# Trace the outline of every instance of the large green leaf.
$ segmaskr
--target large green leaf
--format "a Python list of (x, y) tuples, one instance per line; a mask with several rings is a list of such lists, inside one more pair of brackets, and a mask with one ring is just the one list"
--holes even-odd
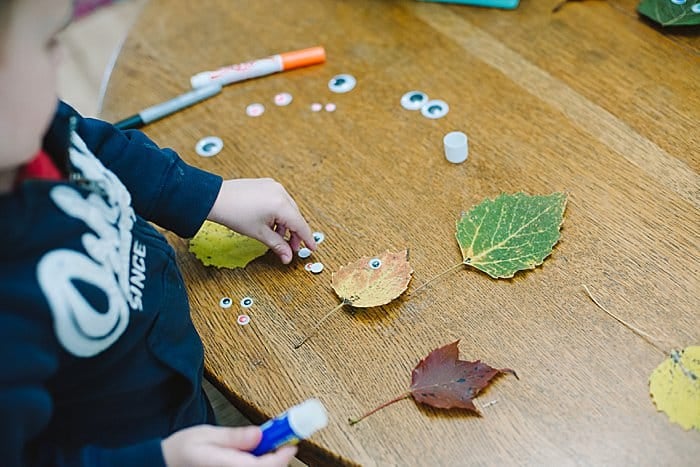
[(641, 0), (637, 9), (639, 13), (655, 21), (664, 26), (696, 25), (700, 24), (700, 0), (688, 0), (684, 3), (680, 4), (675, 3), (670, 0)]
[(502, 194), (493, 200), (487, 199), (467, 212), (458, 220), (456, 237), (461, 249), (465, 264), (470, 265), (496, 278), (510, 278), (519, 270), (532, 269), (541, 264), (550, 253), (560, 237), (559, 229), (562, 225), (567, 196), (562, 193), (554, 193), (550, 195), (537, 195), (531, 196), (524, 193)]

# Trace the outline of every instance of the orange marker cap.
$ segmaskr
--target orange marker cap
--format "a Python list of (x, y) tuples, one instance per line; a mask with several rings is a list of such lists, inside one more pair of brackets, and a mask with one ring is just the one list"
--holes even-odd
[(312, 65), (325, 62), (326, 57), (325, 50), (322, 46), (317, 46), (309, 48), (285, 53), (279, 54), (282, 60), (283, 70), (287, 70)]

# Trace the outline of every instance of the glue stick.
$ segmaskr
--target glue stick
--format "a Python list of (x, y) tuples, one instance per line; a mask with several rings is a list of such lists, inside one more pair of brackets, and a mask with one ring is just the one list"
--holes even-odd
[(317, 431), (327, 426), (328, 422), (327, 413), (322, 403), (317, 399), (310, 399), (302, 403), (294, 406), (278, 416), (261, 425), (262, 435), (260, 443), (251, 453), (259, 457), (286, 444), (295, 444), (301, 440), (309, 437)]

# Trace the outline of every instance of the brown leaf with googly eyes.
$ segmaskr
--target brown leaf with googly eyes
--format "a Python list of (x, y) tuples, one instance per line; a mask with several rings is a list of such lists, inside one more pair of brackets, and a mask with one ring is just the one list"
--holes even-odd
[(331, 286), (344, 303), (357, 308), (364, 308), (384, 305), (390, 302), (402, 294), (407, 288), (413, 274), (413, 270), (408, 260), (408, 250), (403, 250), (396, 252), (387, 251), (375, 257), (363, 257), (355, 262), (342, 267), (332, 275)]

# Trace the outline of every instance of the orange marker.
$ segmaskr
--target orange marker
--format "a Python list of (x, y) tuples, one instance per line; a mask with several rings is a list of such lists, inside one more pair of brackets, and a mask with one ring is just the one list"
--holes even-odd
[(319, 46), (310, 48), (279, 54), (253, 61), (227, 66), (214, 71), (207, 71), (199, 73), (191, 77), (191, 84), (193, 88), (198, 88), (215, 83), (223, 85), (297, 68), (322, 63), (326, 60), (324, 47)]

